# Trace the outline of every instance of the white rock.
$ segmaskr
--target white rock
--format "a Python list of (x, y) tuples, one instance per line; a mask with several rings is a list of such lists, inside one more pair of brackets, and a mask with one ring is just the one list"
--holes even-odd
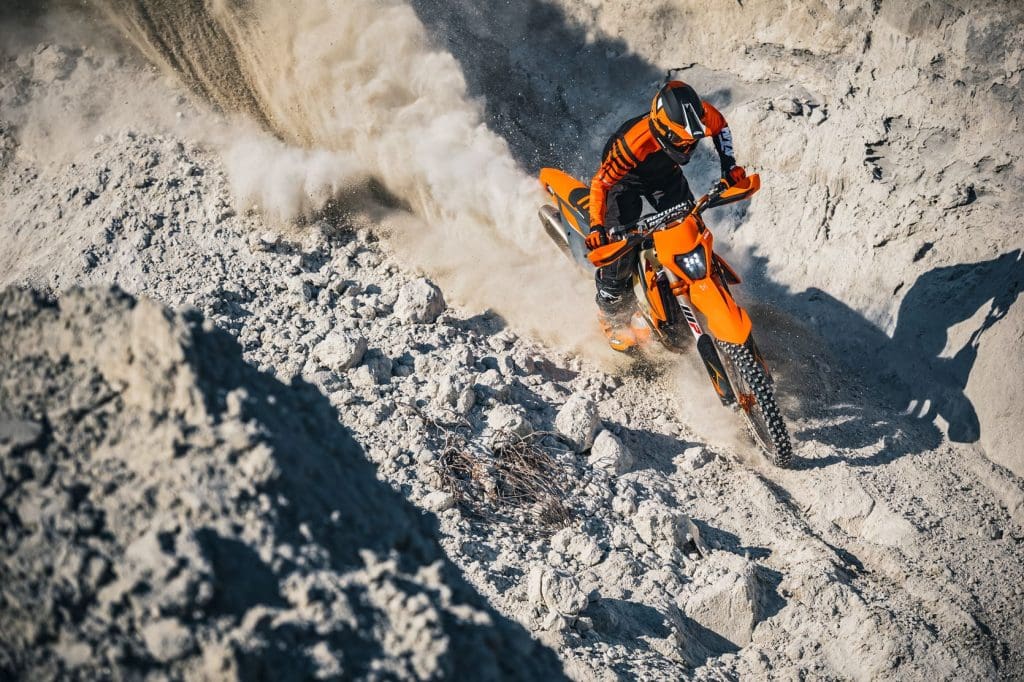
[(754, 564), (742, 556), (720, 551), (713, 554), (697, 566), (693, 576), (693, 581), (680, 600), (680, 607), (689, 618), (739, 647), (745, 646), (751, 642), (753, 629), (758, 620), (760, 599)]
[(646, 500), (639, 505), (636, 513), (633, 517), (633, 525), (641, 540), (654, 550), (659, 556), (667, 559), (672, 557), (675, 551), (683, 546), (686, 541), (686, 535), (688, 520), (685, 514), (654, 500)]
[(499, 405), (488, 412), (487, 419), (487, 424), (493, 431), (510, 432), (522, 437), (528, 435), (533, 431), (532, 426), (518, 406), (506, 405)]
[(569, 544), (577, 531), (572, 528), (563, 528), (553, 535), (551, 537), (549, 541), (551, 547), (554, 551), (562, 553), (567, 552)]
[(570, 626), (569, 619), (554, 611), (548, 613), (541, 625), (541, 629), (553, 631), (562, 631), (568, 629)]
[(528, 577), (528, 599), (533, 603), (546, 608), (548, 612), (571, 618), (575, 616), (585, 609), (589, 603), (587, 595), (580, 590), (578, 583), (574, 577), (563, 571), (559, 571), (546, 566), (534, 566)]
[(448, 510), (454, 507), (456, 503), (456, 499), (454, 495), (446, 491), (433, 491), (425, 496), (422, 501), (423, 506), (427, 509), (436, 513)]
[(472, 387), (467, 385), (468, 386), (463, 387), (458, 396), (455, 407), (457, 413), (463, 416), (468, 415), (475, 403), (476, 395)]
[(367, 349), (367, 340), (361, 335), (349, 332), (332, 331), (314, 348), (313, 356), (320, 365), (337, 371), (343, 371), (360, 364)]
[(189, 652), (194, 647), (194, 639), (190, 631), (176, 619), (168, 618), (155, 621), (145, 626), (142, 630), (142, 637), (150, 654), (160, 663), (167, 663), (179, 658)]
[(789, 116), (800, 116), (803, 112), (803, 106), (799, 101), (790, 97), (781, 97), (772, 101), (772, 105), (775, 110), (783, 113)]
[(510, 355), (505, 353), (502, 353), (497, 356), (497, 369), (503, 376), (510, 377), (514, 376), (516, 371), (516, 366)]
[(476, 385), (481, 389), (482, 399), (490, 399), (501, 401), (508, 399), (510, 392), (510, 388), (500, 373), (496, 370), (492, 369), (488, 369), (477, 377)]
[(623, 474), (633, 466), (635, 459), (627, 447), (611, 432), (603, 429), (594, 440), (588, 460), (590, 465), (604, 470), (613, 475)]
[(349, 373), (349, 377), (353, 387), (360, 388), (368, 388), (376, 385), (376, 380), (369, 367), (364, 365), (356, 368)]
[(419, 278), (408, 283), (401, 288), (394, 306), (394, 313), (401, 321), (417, 323), (432, 323), (447, 308), (441, 291), (425, 278)]
[(612, 501), (612, 510), (620, 515), (628, 517), (636, 513), (637, 509), (636, 495), (631, 489), (627, 489), (626, 491), (615, 496)]
[(714, 458), (713, 454), (704, 448), (699, 446), (695, 446), (685, 450), (683, 454), (683, 466), (690, 471), (695, 471), (701, 468), (707, 464)]
[(604, 554), (596, 542), (591, 536), (579, 532), (569, 543), (567, 549), (569, 554), (573, 557), (583, 566), (588, 567), (596, 565), (602, 560)]
[(392, 374), (393, 361), (388, 357), (379, 355), (377, 356), (368, 358), (364, 360), (364, 364), (369, 370), (376, 384), (385, 384), (390, 381)]
[(555, 421), (555, 427), (560, 434), (565, 437), (577, 452), (583, 452), (592, 446), (599, 424), (599, 419), (597, 405), (587, 397), (578, 394), (571, 397), (558, 412)]

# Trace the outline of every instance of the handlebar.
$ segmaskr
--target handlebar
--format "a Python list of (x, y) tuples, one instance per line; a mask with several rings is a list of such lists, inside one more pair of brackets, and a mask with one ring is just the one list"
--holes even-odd
[(702, 196), (693, 203), (688, 200), (654, 214), (647, 216), (627, 225), (613, 227), (609, 231), (609, 238), (619, 238), (626, 233), (637, 232), (645, 234), (655, 229), (687, 217), (694, 214), (698, 215), (708, 208), (710, 203), (720, 195), (726, 188), (719, 183), (706, 194)]
[[(631, 224), (609, 230), (609, 237), (618, 238), (631, 231), (638, 231), (642, 234), (647, 234), (674, 221), (678, 221), (692, 215), (698, 216), (708, 209), (747, 199), (759, 190), (761, 185), (759, 174), (752, 174), (730, 186), (726, 186), (723, 182), (716, 184), (709, 192), (698, 199), (692, 204), (686, 202), (641, 219)], [(702, 222), (699, 227), (703, 229)]]

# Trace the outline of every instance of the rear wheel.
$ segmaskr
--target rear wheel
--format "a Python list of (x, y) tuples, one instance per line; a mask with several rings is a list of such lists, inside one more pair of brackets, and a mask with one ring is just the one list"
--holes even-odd
[(750, 346), (718, 341), (726, 356), (726, 367), (736, 393), (739, 410), (744, 416), (752, 436), (776, 466), (788, 467), (792, 460), (792, 446), (788, 432), (775, 399), (772, 382), (766, 370), (756, 358)]

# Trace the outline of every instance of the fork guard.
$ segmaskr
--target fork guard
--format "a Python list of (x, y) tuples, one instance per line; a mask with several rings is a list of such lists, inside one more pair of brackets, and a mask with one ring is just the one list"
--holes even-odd
[(722, 404), (728, 406), (736, 403), (736, 396), (735, 391), (724, 367), (714, 341), (709, 334), (705, 333), (700, 336), (697, 341), (697, 348), (712, 384)]
[(751, 333), (752, 323), (746, 311), (735, 302), (731, 295), (709, 277), (691, 284), (689, 288), (689, 296), (692, 303), (706, 318), (708, 327), (714, 336), (720, 340), (741, 345), (746, 342)]

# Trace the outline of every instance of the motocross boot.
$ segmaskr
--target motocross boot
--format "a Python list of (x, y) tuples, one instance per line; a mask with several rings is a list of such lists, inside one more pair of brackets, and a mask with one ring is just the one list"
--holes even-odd
[(615, 319), (608, 315), (603, 311), (599, 311), (598, 316), (598, 321), (612, 349), (621, 352), (625, 352), (629, 351), (637, 346), (639, 342), (634, 333), (628, 318), (624, 321), (620, 319)]
[(646, 321), (637, 309), (636, 297), (631, 287), (631, 281), (619, 282), (600, 281), (596, 299), (599, 311), (598, 318), (599, 323), (612, 348), (617, 351), (624, 352), (631, 351), (650, 337), (650, 329)]
[(627, 353), (637, 349), (649, 340), (651, 333), (650, 326), (639, 311), (634, 312), (623, 320), (621, 317), (615, 320), (599, 309), (598, 320), (603, 332), (614, 350)]

